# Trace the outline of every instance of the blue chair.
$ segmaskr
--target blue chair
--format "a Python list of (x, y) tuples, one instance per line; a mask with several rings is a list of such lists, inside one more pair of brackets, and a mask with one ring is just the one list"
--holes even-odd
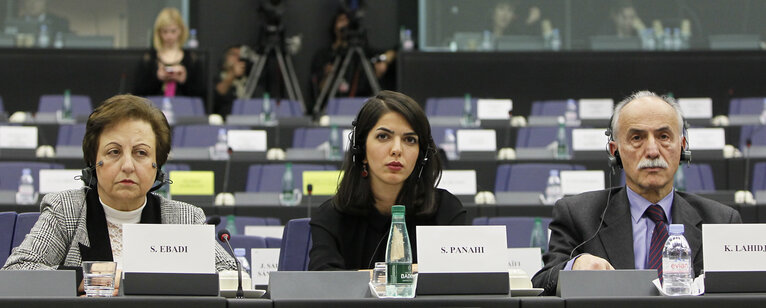
[(310, 218), (291, 219), (286, 225), (283, 233), (282, 244), (280, 248), (280, 255), (278, 269), (280, 271), (304, 271), (308, 269), (309, 259), (309, 254), (312, 244), (310, 226)]
[(340, 115), (353, 116), (357, 115), (368, 98), (363, 98), (355, 97), (353, 98), (346, 97), (342, 98), (335, 98), (328, 100), (326, 111), (326, 115)]
[(31, 174), (34, 179), (35, 190), (39, 192), (39, 169), (62, 169), (65, 167), (61, 164), (55, 163), (33, 162), (0, 162), (0, 190), (7, 190), (14, 191), (18, 190), (19, 180), (24, 168), (31, 168)]
[(488, 217), (483, 216), (481, 217), (475, 217), (472, 222), (472, 225), (487, 225), (488, 221)]
[(235, 126), (221, 126), (199, 125), (178, 125), (173, 128), (173, 147), (207, 147), (215, 145), (217, 141), (219, 129), (223, 128), (227, 130), (234, 129), (242, 129), (241, 127)]
[[(538, 148), (547, 146), (557, 139), (558, 127), (521, 127), (517, 133), (516, 148)], [(568, 149), (572, 148), (572, 127), (566, 128)]]
[(281, 238), (267, 237), (265, 239), (267, 248), (281, 248), (282, 243), (282, 239)]
[(755, 164), (753, 169), (752, 192), (754, 193), (760, 190), (766, 190), (766, 162), (760, 162)]
[[(64, 100), (64, 95), (59, 94), (55, 95), (41, 95), (38, 106), (38, 112), (43, 113), (54, 113), (62, 109)], [(70, 100), (72, 108), (72, 116), (88, 116), (93, 110), (90, 97), (85, 95), (70, 95)]]
[(230, 243), (233, 248), (245, 248), (246, 252), (245, 256), (249, 263), (251, 260), (251, 248), (267, 248), (266, 242), (264, 238), (259, 236), (237, 235), (232, 235), (230, 239)]
[(83, 122), (82, 124), (64, 124), (59, 126), (58, 135), (56, 145), (61, 146), (76, 146), (82, 144), (86, 126)]
[[(458, 117), (463, 115), (463, 111), (465, 102), (465, 97), (445, 97), (441, 98), (428, 98), (426, 101), (426, 109), (425, 111), (427, 116), (454, 116)], [(472, 113), (475, 119), (476, 115), (477, 103), (478, 99), (472, 97), (471, 101), (472, 107)]]
[(456, 138), (457, 136), (457, 131), (460, 129), (464, 129), (466, 128), (454, 127), (447, 127), (435, 126), (437, 127), (432, 126), (431, 129), (431, 133), (434, 143), (437, 147), (441, 145), (444, 141), (445, 137), (445, 131), (448, 129), (452, 129), (454, 133)]
[[(205, 116), (204, 104), (201, 98), (197, 97), (177, 96), (170, 98), (172, 104), (174, 116), (179, 117), (201, 116)], [(153, 104), (159, 108), (162, 108), (162, 103), (165, 96), (149, 96), (147, 97)]]
[[(291, 100), (283, 99), (282, 100), (270, 99), (270, 102), (273, 110), (278, 118), (291, 117), (301, 117), (303, 114), (300, 104), (300, 102)], [(238, 99), (233, 102), (232, 110), (231, 114), (242, 115), (257, 115), (262, 113), (263, 103), (263, 98), (254, 98), (252, 99)]]
[(16, 212), (0, 212), (0, 267), (5, 263), (11, 251), (13, 242), (13, 236), (14, 236), (17, 214)]
[[(535, 217), (478, 217), (474, 219), (474, 225), (506, 225), (507, 242), (508, 248), (514, 248), (529, 247), (532, 230), (534, 223)], [(544, 229), (547, 230), (552, 218), (541, 218)]]
[(31, 230), (34, 225), (37, 221), (39, 217), (40, 213), (38, 212), (26, 212), (24, 213), (19, 213), (16, 218), (16, 223), (13, 236), (12, 248), (18, 247), (23, 241), (25, 237)]
[(749, 98), (734, 98), (730, 100), (729, 111), (729, 115), (740, 115), (755, 114), (759, 114), (763, 111), (764, 105), (764, 101), (766, 98), (762, 97), (751, 97)]
[[(250, 192), (281, 192), (282, 188), (281, 184), (281, 180), (285, 170), (284, 164), (270, 164), (268, 165), (251, 165), (249, 169), (245, 191)], [(338, 170), (336, 166), (330, 165), (294, 164), (293, 164), (292, 167), (294, 184), (297, 189), (303, 187), (302, 176), (304, 171)]]
[[(236, 230), (229, 230), (238, 234), (245, 234), (245, 230), (246, 226), (256, 225), (261, 226), (280, 226), (281, 224), (279, 218), (271, 217), (263, 217), (241, 216), (234, 216), (234, 223), (236, 227)], [(221, 217), (221, 222), (215, 226), (216, 233), (227, 226), (228, 223), (226, 215)]]
[[(716, 190), (714, 178), (711, 166), (708, 164), (684, 164), (678, 167), (683, 168), (685, 183), (685, 191), (690, 192), (697, 192), (714, 191)], [(622, 171), (621, 181), (621, 185), (625, 186), (625, 175)]]
[(561, 164), (550, 164), (522, 163), (520, 164), (505, 164), (498, 166), (495, 181), (495, 192), (522, 191), (543, 192), (547, 185), (547, 181), (550, 170), (556, 169), (559, 170), (585, 170), (585, 167), (581, 165)]
[(749, 154), (747, 147), (747, 142), (748, 138), (752, 143), (752, 146), (766, 146), (766, 129), (764, 126), (754, 125), (747, 125), (741, 127), (740, 133), (739, 148), (745, 155)]
[(536, 101), (532, 103), (532, 107), (531, 111), (530, 116), (564, 116), (566, 111), (567, 100), (547, 100), (545, 101)]
[(164, 167), (166, 172), (168, 173), (172, 171), (190, 171), (191, 169), (189, 165), (188, 164), (178, 163), (167, 163), (162, 167)]
[(331, 133), (331, 128), (296, 128), (293, 133), (292, 146), (294, 148), (314, 148), (325, 142), (329, 141), (330, 131)]
[(0, 113), (4, 113), (5, 112), (2, 96), (0, 96)]

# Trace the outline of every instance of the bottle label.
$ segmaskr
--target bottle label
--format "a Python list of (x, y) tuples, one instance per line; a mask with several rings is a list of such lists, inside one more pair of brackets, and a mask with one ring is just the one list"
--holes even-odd
[(663, 274), (689, 274), (691, 271), (690, 262), (686, 261), (678, 260), (663, 260), (662, 265), (663, 270)]
[(406, 263), (388, 263), (387, 266), (387, 277), (388, 275), (387, 284), (413, 284), (412, 264)]

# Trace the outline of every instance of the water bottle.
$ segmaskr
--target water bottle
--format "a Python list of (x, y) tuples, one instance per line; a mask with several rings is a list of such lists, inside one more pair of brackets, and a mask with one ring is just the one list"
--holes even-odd
[(328, 157), (331, 160), (341, 160), (341, 142), (340, 133), (337, 125), (332, 125), (330, 130), (329, 143), (330, 149)]
[(693, 270), (691, 260), (691, 250), (689, 245), (684, 236), (684, 224), (671, 224), (669, 227), (669, 236), (662, 251), (663, 289), (665, 293), (672, 296), (681, 295), (687, 295), (691, 294), (691, 286), (693, 279)]
[(195, 49), (199, 47), (199, 43), (197, 37), (197, 33), (196, 29), (191, 29), (190, 31), (190, 35), (189, 39), (187, 43), (188, 48), (193, 49)]
[(674, 28), (673, 31), (673, 50), (677, 51), (681, 50), (683, 42), (682, 41), (681, 29), (679, 28)]
[(555, 202), (563, 197), (563, 194), (561, 186), (561, 180), (559, 174), (559, 170), (555, 169), (549, 170), (549, 175), (546, 186), (545, 191), (545, 201), (546, 205), (551, 205), (555, 204)]
[(664, 50), (673, 50), (673, 39), (672, 35), (671, 30), (670, 28), (666, 28), (664, 29), (663, 38), (663, 44)]
[(686, 191), (686, 183), (684, 171), (682, 166), (679, 166), (674, 176), (674, 181), (673, 185), (676, 191)]
[(539, 247), (542, 253), (545, 253), (547, 249), (547, 237), (542, 225), (542, 221), (540, 217), (535, 217), (531, 235), (530, 240), (530, 247)]
[(262, 103), (262, 119), (264, 123), (266, 123), (272, 121), (273, 115), (272, 106), (270, 102), (270, 97), (269, 93), (264, 93)]
[(764, 99), (763, 102), (763, 109), (760, 116), (760, 121), (761, 125), (766, 125), (766, 99)]
[(410, 29), (406, 29), (405, 31), (404, 29), (404, 39), (402, 43), (402, 49), (406, 51), (410, 51), (414, 50), (414, 42), (412, 38), (411, 30)]
[(401, 205), (396, 205), (391, 208), (392, 216), (392, 220), (386, 250), (385, 259), (387, 270), (386, 295), (390, 297), (414, 297), (413, 283), (412, 264), (413, 258), (408, 234), (405, 221), (405, 206)]
[(214, 144), (213, 155), (210, 157), (215, 160), (229, 160), (228, 145), (227, 136), (227, 132), (225, 128), (219, 128), (218, 132), (217, 141), (215, 145)]
[(23, 168), (21, 176), (19, 182), (18, 190), (16, 196), (16, 203), (20, 205), (27, 205), (36, 204), (38, 195), (35, 190), (34, 179), (31, 174), (31, 168)]
[(47, 26), (46, 24), (41, 24), (38, 36), (38, 47), (43, 48), (48, 48), (50, 44), (50, 39)]
[(487, 51), (491, 51), (495, 48), (493, 48), (492, 36), (490, 31), (486, 30), (483, 33), (483, 37), (481, 47), (482, 50)]
[(557, 147), (555, 155), (555, 159), (569, 159), (569, 154), (567, 140), (567, 134), (565, 126), (565, 120), (563, 116), (559, 116), (558, 119), (557, 143)]
[(294, 184), (292, 166), (292, 162), (287, 162), (285, 165), (285, 170), (283, 174), (282, 181), (282, 193), (285, 200), (293, 200), (294, 190)]
[(226, 227), (231, 235), (235, 235), (238, 233), (235, 221), (235, 216), (233, 215), (229, 215), (225, 218), (227, 219), (226, 226)]
[(57, 32), (54, 39), (53, 47), (57, 49), (62, 49), (64, 46), (63, 35), (61, 32)]
[(166, 118), (170, 126), (174, 124), (174, 114), (173, 107), (171, 101), (169, 97), (163, 97), (162, 104), (162, 111)]
[(64, 96), (61, 113), (62, 119), (71, 119), (72, 117), (72, 111), (71, 94), (69, 89), (65, 89)]
[(466, 93), (464, 97), (464, 102), (462, 118), (462, 123), (464, 127), (470, 127), (474, 126), (474, 117), (472, 111), (472, 101), (470, 93)]
[(559, 51), (561, 48), (562, 43), (561, 40), (560, 33), (558, 28), (554, 28), (552, 31), (551, 36), (550, 48), (554, 51)]
[(565, 115), (565, 122), (566, 126), (578, 126), (577, 123), (578, 120), (577, 105), (574, 99), (567, 100)]
[(647, 28), (642, 31), (642, 47), (643, 49), (648, 51), (652, 51), (656, 49), (656, 46), (654, 34), (653, 30), (651, 28)]
[(450, 128), (446, 128), (444, 135), (444, 142), (440, 145), (445, 152), (446, 156), (448, 160), (455, 160), (459, 159), (456, 143), (456, 136), (454, 130)]
[(244, 248), (234, 248), (234, 251), (235, 257), (240, 263), (243, 271), (247, 273), (249, 275), (251, 271), (250, 265), (246, 257), (246, 249)]

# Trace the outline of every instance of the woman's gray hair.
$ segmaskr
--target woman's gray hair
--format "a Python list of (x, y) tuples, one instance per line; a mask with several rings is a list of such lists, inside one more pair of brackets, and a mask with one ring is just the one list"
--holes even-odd
[(659, 95), (650, 91), (644, 90), (635, 92), (618, 103), (615, 108), (610, 124), (611, 132), (611, 140), (616, 140), (615, 136), (617, 135), (619, 119), (621, 110), (629, 103), (638, 99), (646, 97), (655, 97), (665, 102), (673, 108), (677, 116), (679, 132), (683, 135), (684, 124), (684, 120), (681, 108), (680, 106), (673, 97), (663, 95)]

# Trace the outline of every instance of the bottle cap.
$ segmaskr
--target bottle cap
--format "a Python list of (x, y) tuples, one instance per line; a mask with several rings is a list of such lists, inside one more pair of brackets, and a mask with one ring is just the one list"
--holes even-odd
[(26, 168), (22, 169), (22, 175), (31, 175), (31, 169), (29, 168)]
[(392, 215), (404, 215), (406, 210), (406, 207), (403, 205), (393, 205), (391, 209)]
[(559, 170), (555, 169), (551, 169), (549, 172), (549, 176), (558, 176), (559, 174)]
[(672, 234), (683, 234), (684, 232), (684, 225), (682, 224), (671, 224), (669, 227), (669, 233)]
[(234, 252), (235, 256), (244, 256), (246, 255), (246, 251), (245, 248), (234, 248)]

